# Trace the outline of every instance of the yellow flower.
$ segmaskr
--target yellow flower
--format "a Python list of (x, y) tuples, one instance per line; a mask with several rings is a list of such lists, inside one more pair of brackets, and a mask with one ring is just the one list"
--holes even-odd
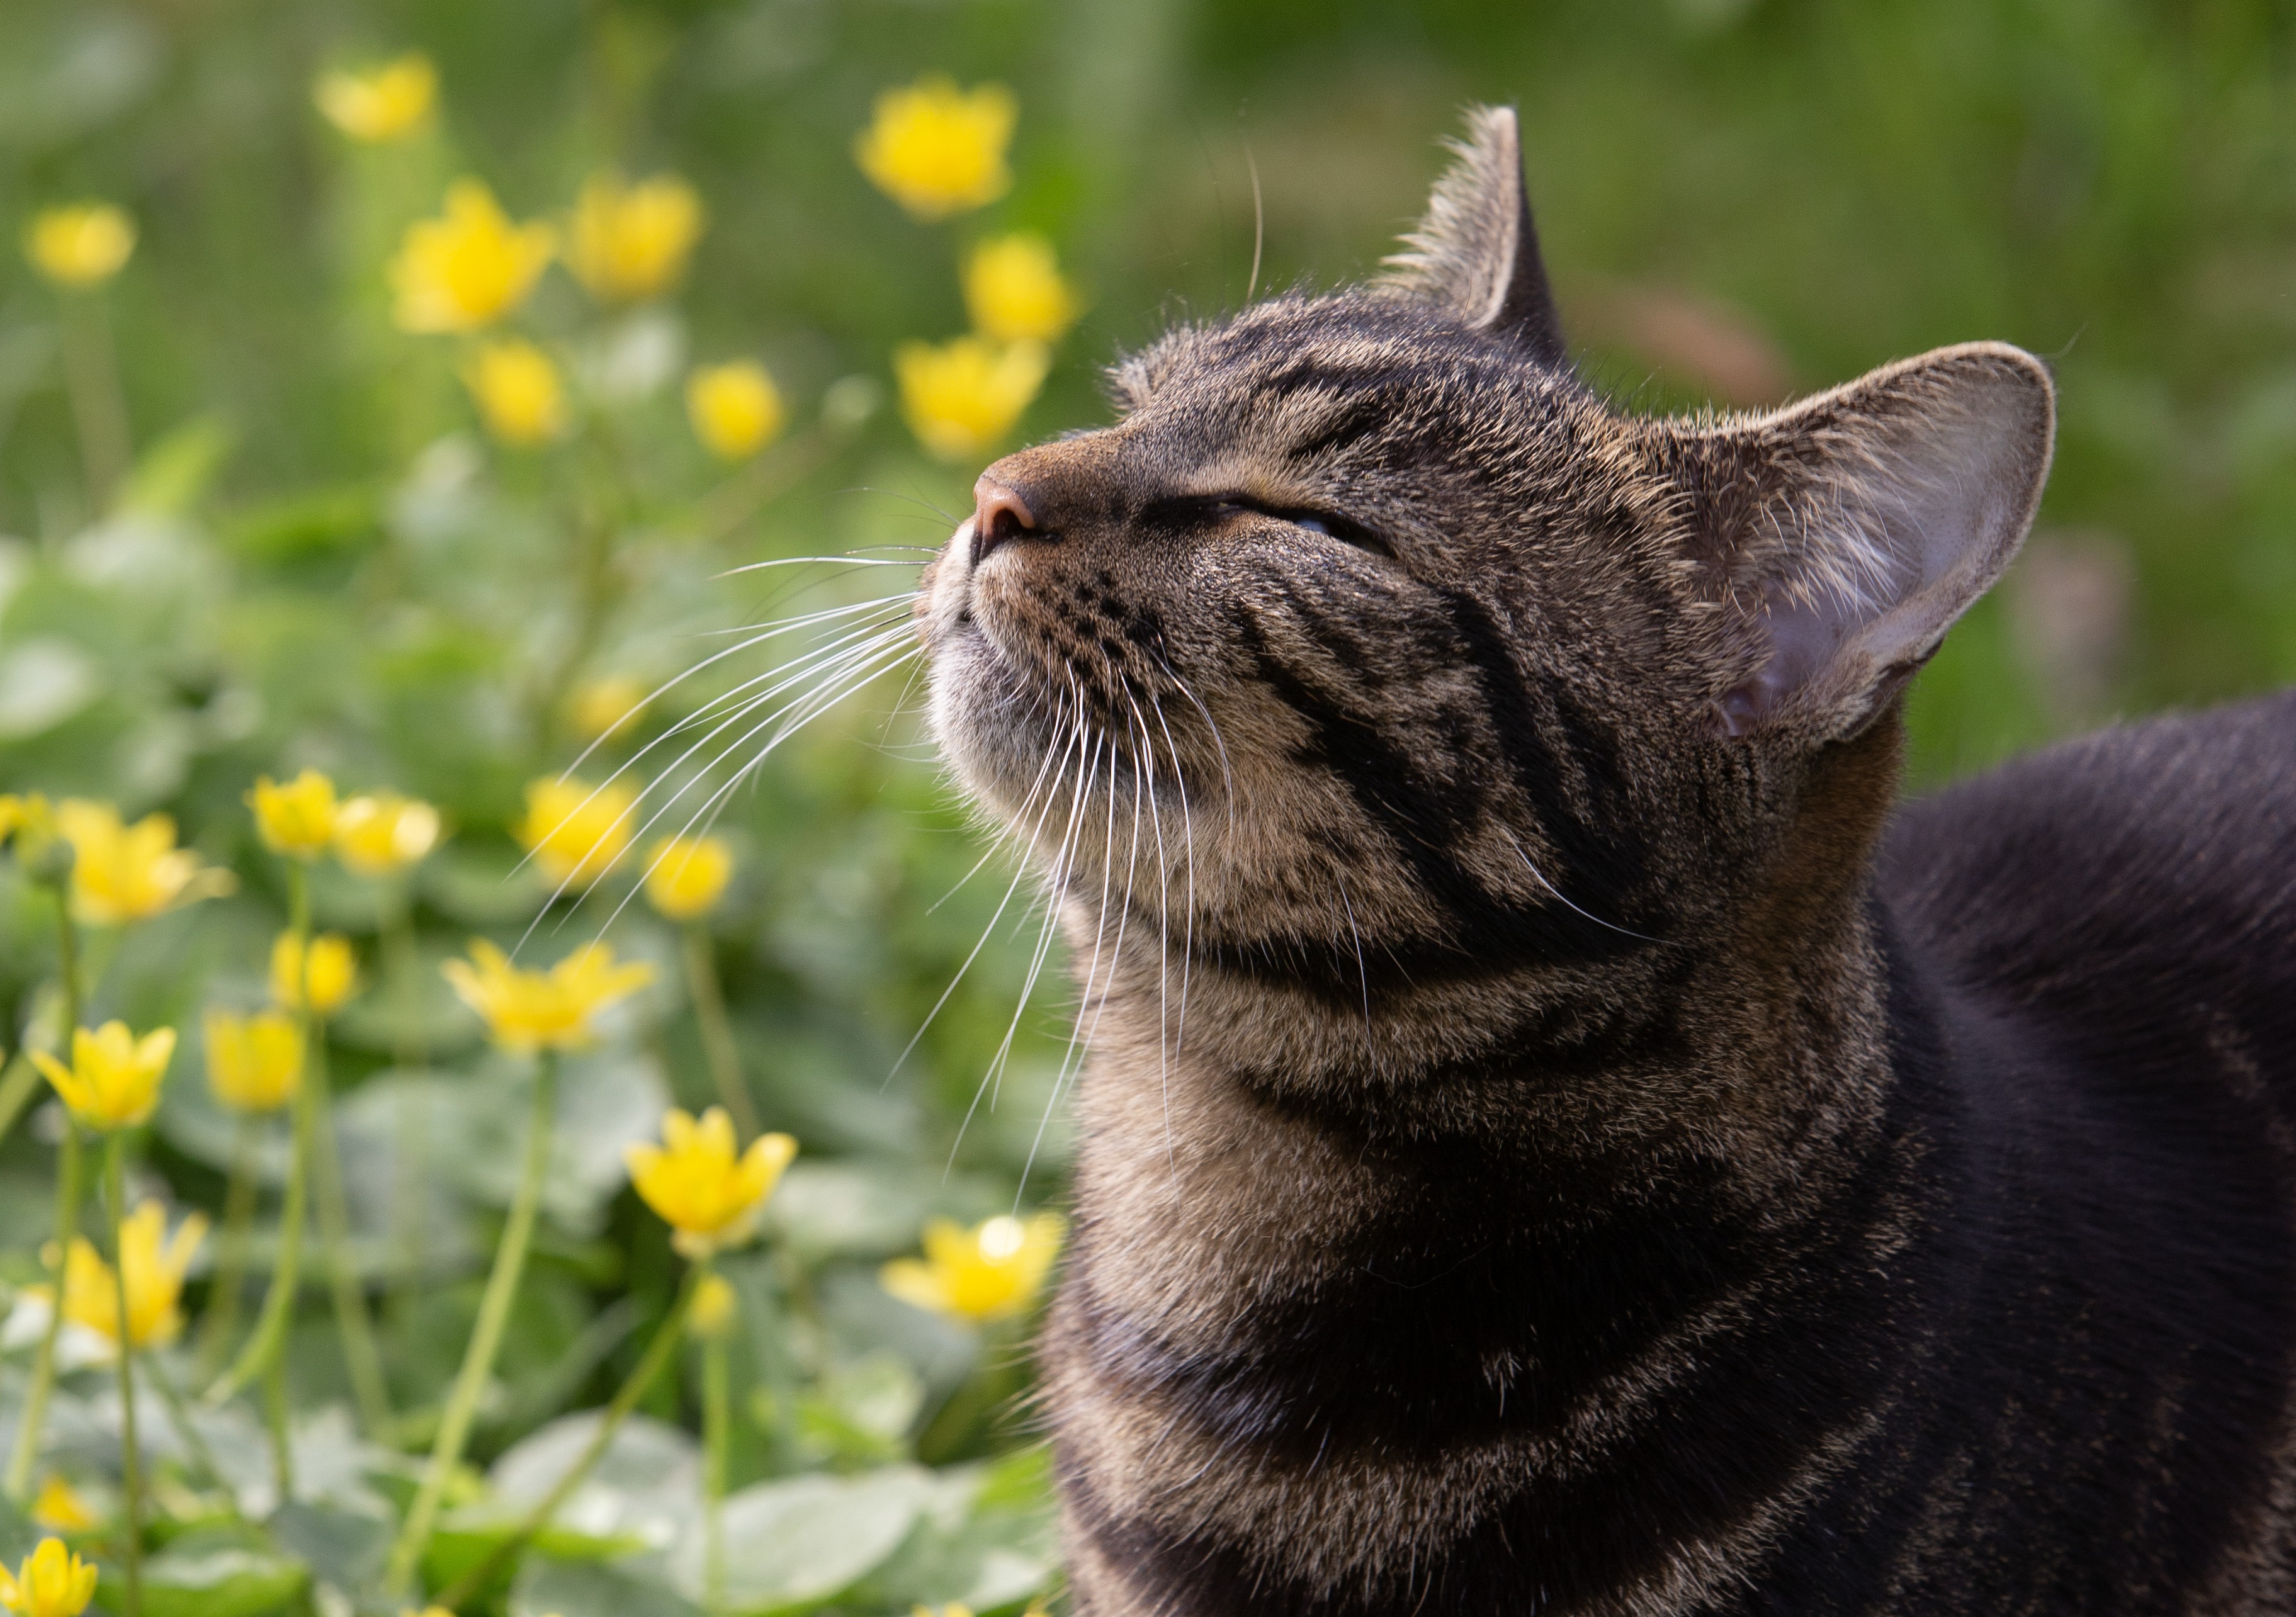
[(867, 178), (916, 217), (929, 221), (981, 206), (1003, 195), (1012, 184), (1004, 157), (1018, 114), (1012, 94), (1001, 85), (983, 84), (967, 94), (943, 75), (927, 75), (910, 86), (883, 92), (875, 100), (873, 122), (856, 139), (855, 156)]
[(975, 1617), (972, 1609), (960, 1602), (949, 1602), (937, 1607), (920, 1604), (913, 1605), (911, 1617)]
[(97, 1518), (86, 1501), (62, 1475), (51, 1474), (45, 1481), (29, 1512), (34, 1523), (55, 1532), (84, 1532), (97, 1525)]
[(754, 454), (779, 435), (786, 420), (783, 402), (767, 371), (755, 362), (739, 361), (694, 370), (689, 380), (685, 395), (688, 412), (695, 435), (711, 453), (726, 461), (739, 461)]
[(79, 1617), (91, 1601), (99, 1578), (96, 1565), (81, 1561), (59, 1538), (44, 1538), (13, 1576), (0, 1564), (0, 1606), (25, 1617)]
[(342, 862), (359, 876), (378, 877), (392, 874), (420, 861), (433, 848), (440, 833), (440, 816), (431, 804), (389, 791), (355, 796), (340, 804), (335, 821), (335, 848)]
[(124, 1022), (114, 1020), (92, 1032), (83, 1027), (73, 1030), (72, 1063), (69, 1068), (45, 1051), (30, 1051), (31, 1058), (81, 1123), (100, 1131), (135, 1126), (146, 1121), (157, 1107), (160, 1084), (175, 1049), (176, 1031), (164, 1026), (135, 1040)]
[(654, 970), (644, 961), (616, 966), (611, 947), (594, 943), (564, 958), (545, 973), (515, 968), (496, 946), (480, 938), (471, 944), (472, 961), (450, 960), (442, 968), (460, 997), (483, 1017), (496, 1043), (517, 1054), (545, 1049), (573, 1049), (590, 1041), (594, 1013), (651, 982)]
[(483, 182), (463, 178), (448, 186), (443, 216), (410, 225), (390, 272), (397, 297), (396, 319), (402, 330), (421, 333), (466, 331), (480, 329), (512, 312), (526, 298), (555, 250), (555, 233), (545, 224), (512, 225)]
[(307, 769), (285, 785), (275, 784), (267, 775), (261, 777), (245, 798), (253, 810), (261, 840), (271, 851), (309, 861), (327, 851), (334, 837), (337, 804), (335, 788), (330, 778), (315, 770)]
[(567, 252), (568, 265), (593, 297), (605, 302), (631, 302), (664, 291), (680, 277), (704, 226), (701, 201), (690, 185), (675, 176), (660, 176), (631, 185), (608, 173), (586, 180), (577, 202)]
[(527, 788), (527, 813), (512, 832), (546, 877), (562, 886), (586, 887), (611, 870), (627, 850), (636, 796), (628, 788), (612, 782), (593, 788), (577, 778), (536, 780)]
[[(204, 1215), (194, 1212), (183, 1220), (171, 1240), (167, 1237), (165, 1213), (159, 1203), (146, 1200), (125, 1219), (120, 1236), (125, 1272), (130, 1345), (139, 1349), (172, 1341), (184, 1323), (178, 1305), (185, 1274), (208, 1228)], [(89, 1328), (117, 1345), (119, 1340), (118, 1291), (113, 1270), (85, 1237), (76, 1237), (68, 1250), (65, 1268), (62, 1311), (64, 1319)]]
[(1025, 1221), (1005, 1215), (989, 1219), (968, 1232), (948, 1220), (936, 1220), (924, 1230), (925, 1258), (896, 1260), (881, 1269), (881, 1283), (893, 1296), (924, 1310), (978, 1321), (1020, 1311), (1035, 1300), (1063, 1242), (1064, 1222), (1057, 1213), (1040, 1213)]
[(26, 255), (36, 269), (53, 282), (69, 287), (87, 287), (107, 281), (122, 268), (131, 255), (136, 241), (136, 227), (126, 212), (110, 204), (91, 202), (45, 209), (35, 216), (25, 238)]
[(784, 1132), (763, 1134), (737, 1157), (733, 1123), (724, 1108), (712, 1107), (698, 1120), (681, 1109), (671, 1108), (663, 1118), (664, 1147), (641, 1143), (626, 1147), (625, 1158), (634, 1186), (646, 1204), (673, 1229), (673, 1245), (682, 1254), (697, 1261), (747, 1241), (781, 1175), (797, 1151), (796, 1141)]
[(647, 690), (637, 681), (623, 676), (609, 676), (584, 682), (575, 691), (570, 704), (573, 724), (586, 740), (597, 740), (627, 730), (641, 716), (647, 704)]
[(75, 919), (87, 925), (119, 925), (148, 919), (173, 907), (231, 891), (234, 881), (229, 871), (201, 865), (192, 851), (176, 848), (175, 822), (165, 814), (151, 814), (131, 827), (123, 825), (119, 811), (109, 804), (68, 798), (55, 806), (54, 825), (72, 845), (71, 907)]
[(1039, 235), (1019, 233), (983, 241), (972, 251), (964, 272), (964, 290), (966, 306), (977, 331), (1004, 342), (1029, 339), (1049, 342), (1057, 339), (1075, 320), (1079, 311), (1075, 293), (1061, 275), (1053, 245)]
[(919, 342), (904, 343), (896, 352), (895, 365), (906, 420), (920, 441), (935, 455), (952, 461), (982, 453), (1008, 433), (1042, 384), (1050, 361), (1043, 343), (1025, 339), (1001, 346), (970, 335), (939, 346)]
[(737, 1314), (737, 1298), (731, 1285), (716, 1273), (705, 1275), (698, 1284), (687, 1314), (688, 1328), (693, 1335), (705, 1339), (718, 1339), (728, 1334)]
[(728, 883), (732, 863), (730, 851), (722, 840), (710, 837), (693, 838), (673, 837), (658, 841), (652, 852), (645, 888), (649, 901), (659, 912), (674, 920), (686, 920), (704, 913), (718, 902)]
[(275, 1009), (243, 1017), (219, 1009), (209, 1009), (203, 1018), (208, 1077), (211, 1091), (224, 1106), (243, 1112), (272, 1111), (293, 1099), (299, 1088), (302, 1069), (300, 1043), (292, 1018)]
[(566, 426), (563, 393), (557, 368), (541, 349), (524, 339), (512, 339), (484, 344), (463, 368), (463, 377), (489, 432), (505, 444), (524, 448), (557, 437)]
[(311, 1014), (322, 1018), (331, 1016), (350, 999), (358, 989), (356, 957), (348, 939), (338, 934), (319, 934), (311, 938), (307, 951), (296, 933), (284, 932), (275, 940), (271, 958), (270, 981), (273, 999), (289, 1010), (300, 1007), (308, 990)]
[(322, 76), (314, 87), (314, 98), (321, 112), (342, 133), (363, 143), (392, 142), (414, 132), (428, 117), (436, 98), (437, 75), (430, 60), (420, 53), (410, 53), (367, 72), (333, 71)]

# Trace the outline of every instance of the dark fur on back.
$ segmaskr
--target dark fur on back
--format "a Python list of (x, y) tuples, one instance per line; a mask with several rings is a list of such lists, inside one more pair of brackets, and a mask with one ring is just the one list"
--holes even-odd
[(1000, 461), (920, 600), (939, 734), (968, 788), (1037, 860), (1060, 902), (1085, 1000), (1076, 1238), (1043, 1350), (1080, 1612), (1126, 1614), (2275, 1612), (2296, 1607), (2296, 1482), (2288, 1409), (2295, 1341), (2296, 698), (2120, 732), (2045, 755), (1890, 819), (1902, 686), (2013, 555), (2039, 494), (2054, 415), (2046, 372), (1999, 344), (1940, 349), (1767, 417), (1655, 421), (1619, 415), (1567, 371), (1521, 189), (1511, 115), (1483, 111), (1394, 282), (1177, 331), (1115, 372), (1119, 423)]

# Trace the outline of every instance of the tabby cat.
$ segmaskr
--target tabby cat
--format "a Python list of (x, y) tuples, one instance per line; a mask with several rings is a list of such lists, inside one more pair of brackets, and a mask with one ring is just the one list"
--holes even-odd
[(2287, 696), (2077, 741), (1895, 813), (1904, 685), (2013, 557), (2032, 518), (2052, 452), (2053, 385), (2032, 356), (1995, 342), (1940, 348), (1772, 413), (1650, 421), (1620, 413), (1572, 373), (1538, 257), (1510, 111), (1484, 110), (1387, 280), (1330, 296), (1286, 296), (1170, 333), (1112, 372), (1119, 421), (998, 461), (919, 598), (936, 732), (968, 791), (1031, 853), (1055, 892), (1085, 994), (1074, 1243), (1041, 1350), (1077, 1611), (1089, 1617), (1597, 1613), (2279, 1613), (2296, 1609), (2296, 700)]

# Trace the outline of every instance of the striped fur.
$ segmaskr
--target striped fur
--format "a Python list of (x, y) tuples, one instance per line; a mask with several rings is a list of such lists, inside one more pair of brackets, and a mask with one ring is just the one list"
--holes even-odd
[(1095, 1617), (1372, 1617), (1373, 1613), (2259, 1613), (2292, 1609), (2291, 1316), (2296, 1310), (2296, 792), (2291, 698), (2095, 739), (1891, 819), (1902, 685), (2007, 561), (2030, 519), (2049, 454), (2050, 388), (2035, 362), (1997, 344), (1940, 350), (1771, 416), (1656, 422), (1619, 415), (1562, 366), (1505, 112), (1484, 112), (1397, 282), (1177, 331), (1115, 372), (1119, 424), (1010, 456), (983, 478), (981, 508), (931, 567), (919, 608), (938, 733), (961, 780), (1051, 882), (1084, 992), (1076, 1240), (1042, 1348), (1078, 1611)]

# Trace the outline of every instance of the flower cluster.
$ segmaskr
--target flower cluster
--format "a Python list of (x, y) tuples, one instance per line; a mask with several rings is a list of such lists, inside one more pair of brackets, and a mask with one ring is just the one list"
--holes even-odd
[[(1050, 346), (1068, 330), (1080, 311), (1076, 293), (1061, 274), (1054, 245), (1041, 236), (1022, 233), (980, 240), (966, 257), (960, 278), (973, 331), (945, 343), (910, 342), (899, 346), (893, 358), (905, 417), (919, 441), (933, 454), (953, 461), (980, 455), (1008, 435), (1042, 386), (1050, 364)], [(1005, 154), (1019, 113), (1010, 92), (994, 84), (964, 92), (945, 77), (930, 76), (878, 97), (873, 120), (856, 141), (856, 158), (867, 177), (918, 219), (931, 221), (982, 207), (1004, 194), (1012, 184)]]

